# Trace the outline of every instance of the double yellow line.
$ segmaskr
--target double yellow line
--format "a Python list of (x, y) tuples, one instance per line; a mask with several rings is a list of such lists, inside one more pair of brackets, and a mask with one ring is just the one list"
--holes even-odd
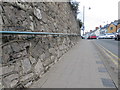
[(116, 55), (112, 53), (112, 52), (105, 48), (101, 45), (96, 43), (96, 45), (97, 45), (102, 48), (105, 54), (111, 59), (114, 64), (118, 66), (118, 61), (120, 61), (120, 58)]

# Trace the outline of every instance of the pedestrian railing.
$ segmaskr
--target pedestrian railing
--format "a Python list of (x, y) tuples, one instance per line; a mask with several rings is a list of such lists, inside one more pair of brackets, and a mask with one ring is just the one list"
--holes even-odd
[(43, 32), (27, 32), (23, 31), (25, 32), (15, 31), (0, 31), (0, 34), (18, 34), (23, 35), (21, 34), (26, 35), (65, 35), (70, 36), (68, 35), (73, 36), (79, 36), (79, 34), (71, 33), (72, 34), (64, 33), (57, 33)]

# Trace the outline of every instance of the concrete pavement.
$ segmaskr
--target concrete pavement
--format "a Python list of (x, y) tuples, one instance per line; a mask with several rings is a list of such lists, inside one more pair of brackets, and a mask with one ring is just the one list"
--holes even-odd
[(77, 45), (76, 45), (69, 51), (53, 66), (50, 69), (47, 73), (43, 75), (44, 76), (30, 87), (31, 88), (115, 88), (114, 84), (105, 67), (99, 57), (98, 52), (94, 47), (93, 42), (92, 44), (91, 40), (80, 40)]

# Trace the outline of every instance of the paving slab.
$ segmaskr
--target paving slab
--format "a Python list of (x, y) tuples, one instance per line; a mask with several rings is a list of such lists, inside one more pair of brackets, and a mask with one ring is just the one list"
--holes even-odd
[[(49, 71), (45, 74), (44, 74), (42, 78), (32, 85), (31, 88), (112, 88), (108, 86), (110, 85), (105, 86), (103, 80), (100, 79), (102, 78), (111, 80), (110, 76), (109, 76), (108, 72), (99, 72), (99, 69), (97, 68), (105, 68), (103, 64), (98, 64), (95, 62), (101, 62), (101, 61), (97, 53), (98, 53), (94, 47), (94, 46), (91, 40), (80, 40), (77, 45), (76, 45), (63, 56), (62, 57), (55, 65), (51, 67)], [(114, 86), (111, 87), (115, 88)], [(114, 85), (113, 83), (112, 85)]]

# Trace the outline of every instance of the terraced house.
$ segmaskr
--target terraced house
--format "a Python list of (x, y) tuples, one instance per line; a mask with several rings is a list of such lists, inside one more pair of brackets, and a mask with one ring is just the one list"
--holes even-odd
[(118, 20), (113, 21), (115, 22), (111, 22), (108, 28), (107, 34), (108, 33), (113, 33), (117, 32), (117, 29), (120, 28), (120, 22), (119, 24)]

